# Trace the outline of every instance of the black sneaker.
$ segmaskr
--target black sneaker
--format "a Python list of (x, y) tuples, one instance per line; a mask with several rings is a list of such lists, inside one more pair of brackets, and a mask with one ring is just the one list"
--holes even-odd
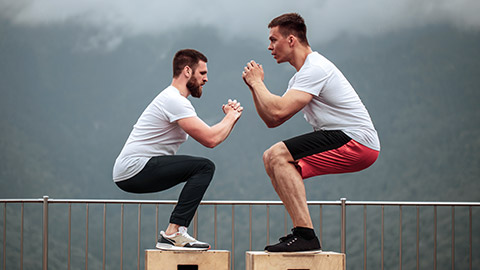
[(321, 252), (321, 246), (319, 241), (316, 235), (313, 239), (308, 240), (298, 235), (290, 234), (279, 239), (279, 243), (273, 245), (269, 245), (265, 247), (265, 251), (270, 252)]
[[(287, 241), (294, 236), (292, 235), (294, 234), (289, 234), (285, 236), (284, 236), (280, 238), (279, 237), (279, 242), (281, 243)], [(275, 245), (268, 245), (266, 246), (265, 246), (264, 250), (266, 251), (271, 247)]]

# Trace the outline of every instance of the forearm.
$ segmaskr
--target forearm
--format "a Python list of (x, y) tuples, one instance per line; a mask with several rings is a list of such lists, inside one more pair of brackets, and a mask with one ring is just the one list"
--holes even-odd
[(224, 118), (220, 122), (213, 126), (210, 126), (204, 122), (197, 116), (184, 118), (179, 120), (178, 121), (179, 126), (188, 134), (197, 141), (206, 147), (213, 148), (223, 142), (228, 136), (241, 115), (243, 110), (239, 102), (229, 100), (228, 105), (223, 105), (222, 109), (225, 114)]
[(251, 88), (253, 99), (257, 112), (262, 119), (268, 127), (275, 127), (281, 124), (285, 121), (284, 116), (281, 114), (285, 111), (282, 107), (282, 98), (279, 96), (273, 94), (268, 90), (263, 82), (259, 82), (252, 85)]
[(253, 100), (258, 114), (269, 128), (277, 127), (289, 119), (304, 107), (312, 100), (313, 96), (307, 92), (290, 89), (282, 96), (278, 96), (273, 94), (268, 90), (263, 81), (263, 67), (252, 60), (252, 61), (247, 64), (242, 74), (242, 78), (249, 88), (253, 96)]
[(210, 148), (214, 148), (224, 141), (230, 134), (232, 130), (238, 119), (232, 114), (234, 113), (230, 113), (225, 115), (225, 117), (218, 123), (210, 127), (208, 133), (205, 137), (205, 141), (203, 145)]

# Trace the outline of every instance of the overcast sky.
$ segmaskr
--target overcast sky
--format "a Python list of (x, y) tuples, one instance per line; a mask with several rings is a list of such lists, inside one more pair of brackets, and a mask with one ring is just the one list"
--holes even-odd
[(45, 27), (58, 24), (71, 24), (91, 30), (92, 38), (100, 40), (99, 45), (114, 49), (126, 39), (133, 38), (140, 35), (161, 35), (200, 25), (217, 29), (223, 38), (230, 39), (241, 36), (250, 38), (256, 42), (266, 42), (268, 30), (266, 26), (271, 19), (285, 12), (299, 12), (307, 22), (309, 41), (319, 43), (329, 41), (340, 34), (361, 35), (375, 35), (395, 30), (435, 23), (447, 23), (466, 30), (480, 30), (480, 0), (305, 0), (289, 1), (281, 0), (269, 1), (255, 0), (229, 1), (223, 0), (196, 1), (192, 0), (169, 1), (161, 0), (0, 0), (0, 15), (15, 24), (31, 27)]

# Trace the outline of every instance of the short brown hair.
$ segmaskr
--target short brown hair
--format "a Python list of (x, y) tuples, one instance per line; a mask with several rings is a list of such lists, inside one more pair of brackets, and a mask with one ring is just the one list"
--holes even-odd
[(192, 49), (185, 49), (178, 51), (175, 55), (173, 59), (173, 77), (175, 78), (179, 76), (185, 66), (189, 66), (194, 72), (198, 64), (200, 60), (201, 61), (208, 62), (207, 57), (200, 52), (196, 50)]
[(278, 26), (280, 32), (282, 36), (286, 37), (291, 34), (297, 37), (302, 44), (309, 46), (309, 44), (306, 35), (307, 30), (306, 29), (306, 25), (304, 20), (299, 14), (295, 13), (288, 13), (279, 16), (275, 18), (269, 23), (268, 28), (272, 28)]

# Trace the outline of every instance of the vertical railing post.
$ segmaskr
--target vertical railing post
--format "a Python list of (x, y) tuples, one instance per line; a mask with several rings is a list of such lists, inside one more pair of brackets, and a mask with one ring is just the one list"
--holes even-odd
[(217, 204), (215, 204), (214, 207), (214, 249), (217, 249)]
[[(399, 270), (402, 270), (402, 205), (400, 205), (399, 208)], [(436, 270), (435, 268), (434, 270)]]
[(193, 221), (194, 229), (193, 227), (193, 232), (194, 238), (198, 239), (198, 208), (194, 215)]
[(86, 206), (85, 212), (86, 210), (85, 223), (85, 270), (88, 270), (88, 256), (89, 238), (89, 205), (87, 202), (85, 208)]
[(469, 269), (472, 270), (472, 259), (473, 261), (472, 254), (472, 206), (470, 206), (469, 209)]
[(252, 250), (252, 205), (249, 205), (249, 250)]
[(321, 246), (323, 242), (323, 212), (322, 214), (323, 210), (323, 208), (321, 204), (319, 207), (319, 239)]
[(235, 268), (235, 225), (234, 227), (235, 221), (235, 211), (234, 204), (232, 204), (232, 237), (231, 241), (232, 243), (232, 248), (231, 265), (231, 269), (234, 270)]
[(452, 211), (451, 216), (452, 214), (452, 220), (451, 243), (451, 264), (452, 270), (456, 269), (455, 268), (455, 206), (452, 206)]
[(71, 223), (72, 225), (71, 218), (72, 216), (71, 203), (69, 203), (68, 210), (68, 240), (67, 265), (67, 270), (70, 270), (71, 268)]
[(47, 270), (48, 268), (48, 201), (49, 197), (44, 195), (43, 200), (43, 266), (42, 270)]
[(266, 225), (267, 223), (266, 227), (267, 226), (266, 230), (267, 230), (266, 236), (266, 240), (267, 244), (265, 245), (269, 245), (270, 244), (269, 240), (270, 234), (269, 236), (270, 232), (270, 221), (269, 217), (270, 215), (269, 213), (270, 207), (267, 203), (266, 208), (267, 218)]
[(381, 270), (384, 270), (384, 205), (382, 205), (381, 208)]
[(342, 198), (340, 199), (341, 201), (341, 253), (346, 253), (346, 198)]
[(417, 204), (416, 211), (417, 209), (416, 228), (416, 269), (419, 270), (420, 268), (419, 264), (420, 256), (420, 243), (419, 245), (420, 239), (419, 241), (420, 237), (420, 212), (419, 208), (420, 208)]
[(3, 270), (6, 270), (6, 234), (7, 220), (6, 211), (7, 203), (4, 203), (4, 207), (3, 222)]
[(140, 256), (141, 238), (141, 208), (142, 204), (140, 202), (138, 205), (138, 224), (137, 241), (137, 270), (140, 270)]
[(364, 252), (363, 250), (364, 256), (364, 265), (363, 269), (366, 270), (367, 268), (367, 205), (363, 205), (364, 209), (363, 214), (364, 212), (363, 220), (364, 224)]
[(124, 223), (124, 203), (122, 203), (121, 206), (121, 217), (120, 234), (120, 270), (123, 270), (123, 241)]
[(24, 203), (22, 203), (21, 206), (21, 222), (20, 243), (20, 270), (23, 270), (23, 254), (24, 232)]
[(437, 206), (434, 206), (434, 252), (433, 250), (434, 257), (433, 266), (433, 270), (437, 270)]
[(105, 270), (106, 264), (106, 203), (104, 203), (103, 208), (103, 239), (102, 246), (103, 250), (103, 255), (102, 270)]

